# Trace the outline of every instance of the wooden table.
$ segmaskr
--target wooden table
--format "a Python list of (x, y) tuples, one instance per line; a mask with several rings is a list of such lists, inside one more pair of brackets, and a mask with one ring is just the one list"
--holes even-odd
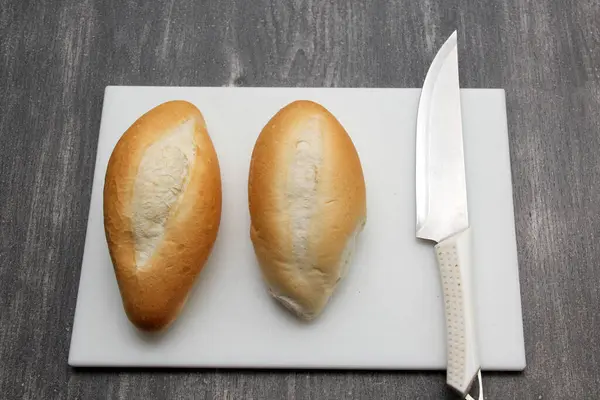
[(600, 5), (596, 0), (416, 1), (278, 0), (197, 1), (3, 0), (0, 9), (0, 399), (134, 399), (427, 399), (454, 398), (444, 386), (445, 373), (397, 372), (148, 371), (74, 370), (66, 365), (82, 255), (104, 87), (109, 84), (174, 85), (420, 87), (435, 52), (453, 29), (459, 29), (462, 87), (497, 87), (506, 88), (528, 367), (523, 374), (485, 374), (486, 399), (596, 399), (600, 390), (600, 45)]

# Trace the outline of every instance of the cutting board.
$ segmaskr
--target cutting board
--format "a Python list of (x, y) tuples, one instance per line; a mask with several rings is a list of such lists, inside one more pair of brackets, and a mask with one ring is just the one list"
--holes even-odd
[[(444, 316), (439, 276), (431, 244), (415, 239), (415, 125), (420, 89), (152, 87), (107, 87), (105, 92), (85, 246), (69, 356), (70, 366), (98, 366), (383, 369), (445, 369), (446, 355)], [(219, 235), (212, 254), (178, 320), (162, 335), (138, 333), (124, 314), (103, 231), (102, 192), (108, 158), (119, 137), (141, 115), (158, 104), (173, 99), (189, 100), (203, 112), (220, 161), (223, 186), (223, 212)], [(252, 148), (262, 127), (282, 107), (298, 98), (319, 101), (339, 119), (353, 140), (363, 164), (367, 189), (368, 219), (347, 277), (343, 280), (324, 313), (311, 324), (299, 321), (268, 296), (257, 266), (249, 235), (249, 214), (247, 206), (247, 179)], [(525, 366), (523, 333), (504, 90), (498, 89), (466, 89), (461, 91), (463, 112), (469, 208), (473, 235), (474, 295), (481, 362), (484, 370), (522, 370)]]

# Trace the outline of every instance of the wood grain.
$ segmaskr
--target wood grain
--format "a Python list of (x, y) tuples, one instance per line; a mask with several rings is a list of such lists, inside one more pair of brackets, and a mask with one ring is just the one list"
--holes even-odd
[(433, 55), (452, 30), (459, 29), (462, 86), (506, 88), (528, 367), (523, 374), (486, 374), (486, 399), (591, 399), (600, 391), (600, 268), (600, 232), (600, 6), (596, 0), (417, 1), (275, 0), (183, 1), (5, 0), (0, 3), (0, 392), (5, 399), (131, 399), (135, 398), (206, 399), (428, 399), (453, 398), (444, 386), (444, 373), (398, 372), (141, 371), (73, 370), (66, 365), (84, 241), (104, 86), (109, 84), (174, 85), (420, 87)]

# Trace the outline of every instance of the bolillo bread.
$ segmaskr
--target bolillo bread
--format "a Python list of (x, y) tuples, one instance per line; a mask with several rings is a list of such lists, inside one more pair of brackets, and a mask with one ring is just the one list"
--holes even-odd
[(351, 139), (337, 119), (322, 106), (314, 102), (301, 100), (293, 102), (282, 109), (268, 122), (259, 135), (252, 154), (249, 176), (249, 209), (251, 220), (250, 236), (259, 265), (271, 295), (301, 319), (311, 320), (321, 314), (339, 282), (347, 272), (356, 240), (366, 221), (366, 192), (361, 162)]
[(141, 330), (154, 331), (166, 328), (178, 315), (185, 303), (195, 280), (211, 253), (220, 224), (222, 201), (220, 169), (216, 153), (201, 112), (193, 105), (184, 101), (169, 101), (154, 108), (142, 116), (125, 132), (116, 145), (109, 159), (105, 180), (103, 199), (105, 232), (109, 250), (126, 314), (130, 321)]

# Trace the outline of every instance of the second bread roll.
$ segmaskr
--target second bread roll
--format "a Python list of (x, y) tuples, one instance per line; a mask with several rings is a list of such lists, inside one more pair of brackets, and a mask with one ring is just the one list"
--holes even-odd
[(366, 223), (366, 191), (361, 163), (353, 142), (339, 121), (321, 105), (310, 101), (296, 101), (283, 108), (269, 121), (260, 134), (253, 150), (249, 176), (249, 207), (251, 219), (251, 238), (262, 273), (272, 296), (301, 318), (310, 320), (321, 314), (339, 282), (344, 276), (350, 264), (356, 239)]

